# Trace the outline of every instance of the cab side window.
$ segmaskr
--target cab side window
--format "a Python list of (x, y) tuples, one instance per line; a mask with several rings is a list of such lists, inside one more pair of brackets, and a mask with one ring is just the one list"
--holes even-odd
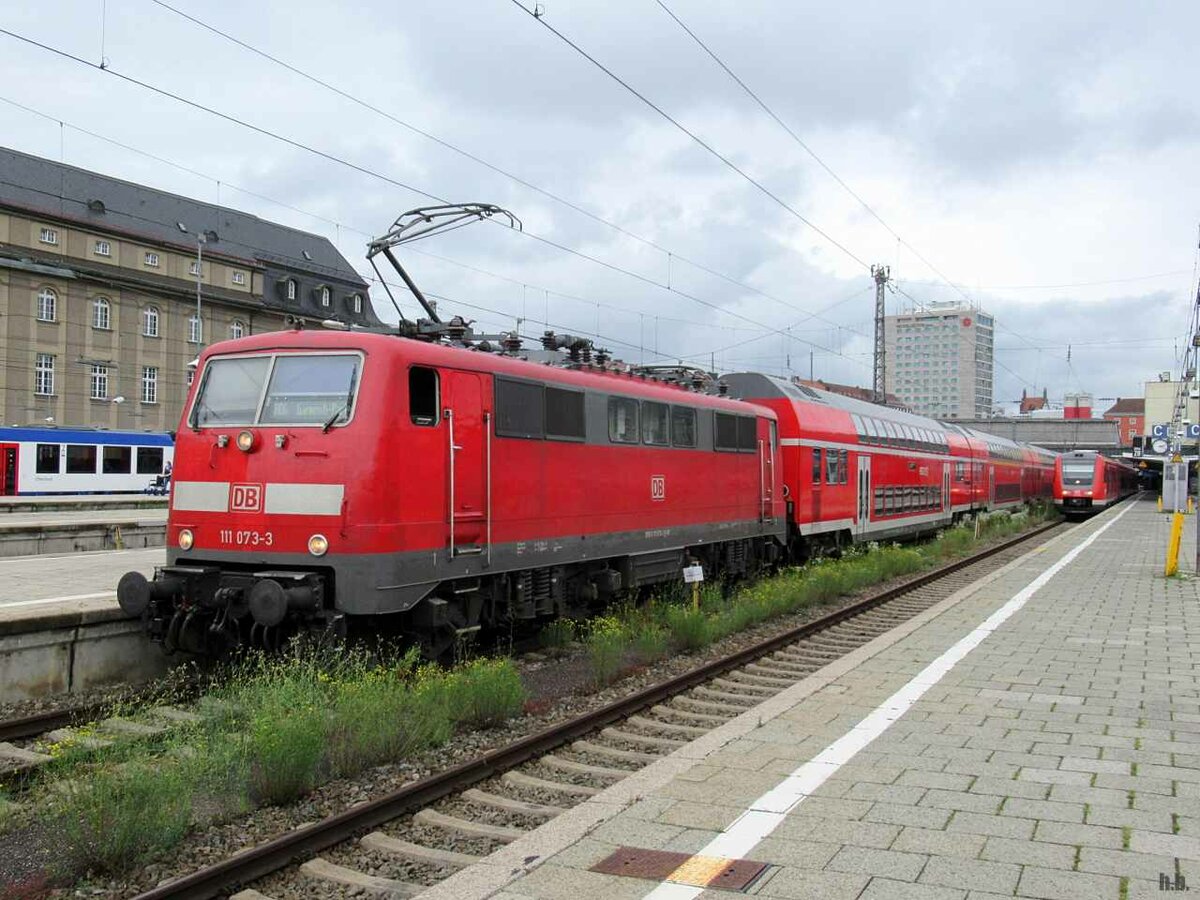
[(423, 426), (433, 426), (439, 422), (439, 382), (437, 370), (425, 367), (414, 366), (409, 369), (408, 379), (410, 412), (410, 417), (413, 424)]

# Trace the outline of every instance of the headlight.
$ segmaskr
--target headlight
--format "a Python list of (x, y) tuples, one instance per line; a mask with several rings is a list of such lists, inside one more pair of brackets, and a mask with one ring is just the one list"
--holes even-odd
[(253, 432), (246, 430), (238, 433), (236, 440), (237, 448), (244, 452), (248, 452), (253, 449), (255, 442), (255, 436)]
[(181, 549), (185, 551), (190, 550), (194, 543), (194, 536), (191, 530), (187, 529), (183, 529), (179, 532), (178, 539), (178, 544)]
[(327, 551), (329, 546), (327, 538), (320, 534), (314, 534), (309, 538), (307, 546), (311, 555), (319, 557), (324, 555)]

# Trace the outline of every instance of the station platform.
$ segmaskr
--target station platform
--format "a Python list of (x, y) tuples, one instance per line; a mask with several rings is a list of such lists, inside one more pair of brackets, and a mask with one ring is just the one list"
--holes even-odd
[(164, 496), (141, 494), (80, 494), (78, 495), (22, 495), (0, 496), (0, 517), (14, 513), (40, 512), (54, 510), (166, 509), (168, 499)]
[(152, 576), (154, 566), (165, 563), (165, 549), (159, 548), (0, 558), (0, 634), (4, 631), (5, 623), (18, 619), (31, 620), (60, 612), (107, 608), (116, 610), (115, 587), (124, 572), (136, 570)]
[(113, 549), (161, 547), (166, 539), (167, 508), (137, 508), (117, 507), (102, 510), (49, 507), (34, 512), (12, 512), (0, 516), (0, 557), (22, 556), (52, 553), (57, 554)]
[[(740, 894), (792, 900), (996, 900), (1002, 896), (1046, 900), (1135, 900), (1186, 887), (1200, 891), (1200, 580), (1192, 570), (1169, 580), (1161, 574), (1170, 522), (1150, 501), (1128, 501), (1070, 529), (921, 614), (423, 893), (422, 900), (634, 900), (714, 900)], [(1184, 542), (1185, 570), (1194, 557), (1196, 516), (1191, 516)]]

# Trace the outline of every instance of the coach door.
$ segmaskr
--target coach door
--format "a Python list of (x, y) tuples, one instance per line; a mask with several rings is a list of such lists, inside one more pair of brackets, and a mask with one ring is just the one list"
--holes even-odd
[(11, 496), (17, 494), (18, 444), (0, 444), (0, 495)]
[(857, 456), (857, 496), (856, 519), (856, 533), (861, 536), (866, 534), (869, 528), (872, 499), (873, 495), (871, 483), (870, 468), (871, 460), (870, 456), (860, 452)]
[(768, 420), (767, 441), (759, 440), (758, 444), (760, 460), (760, 510), (759, 521), (768, 523), (772, 521), (774, 508), (775, 466), (775, 449), (777, 445), (777, 426), (775, 422)]
[(476, 373), (443, 370), (443, 414), (447, 428), (448, 456), (448, 526), (451, 557), (486, 554), (490, 540), (490, 500), (491, 404), (483, 389), (483, 378)]

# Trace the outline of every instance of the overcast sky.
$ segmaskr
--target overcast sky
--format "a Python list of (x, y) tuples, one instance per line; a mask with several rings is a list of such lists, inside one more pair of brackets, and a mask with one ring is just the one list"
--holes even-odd
[[(1141, 382), (1172, 367), (1189, 305), (1200, 215), (1200, 104), (1195, 95), (1200, 7), (1182, 3), (804, 3), (763, 0), (664, 1), (889, 227), (885, 227), (734, 83), (654, 0), (545, 0), (545, 19), (789, 206), (789, 212), (647, 107), (509, 0), (168, 2), (197, 18), (605, 220), (597, 221), (252, 53), (148, 0), (99, 0), (13, 1), (0, 7), (0, 26), (205, 105), (377, 174), (369, 175), (0, 34), (0, 144), (236, 208), (329, 236), (364, 276), (366, 236), (384, 232), (400, 211), (435, 202), (398, 184), (449, 200), (496, 202), (522, 218), (525, 235), (482, 224), (416, 245), (403, 255), (419, 285), (486, 329), (558, 330), (593, 335), (623, 358), (808, 375), (840, 382), (869, 385), (873, 286), (866, 264), (888, 264), (902, 292), (889, 295), (889, 312), (927, 301), (967, 298), (997, 316), (997, 401), (1035, 392), (1091, 391), (1102, 409), (1116, 396), (1141, 396)], [(377, 313), (397, 319), (384, 293), (372, 288)]]

